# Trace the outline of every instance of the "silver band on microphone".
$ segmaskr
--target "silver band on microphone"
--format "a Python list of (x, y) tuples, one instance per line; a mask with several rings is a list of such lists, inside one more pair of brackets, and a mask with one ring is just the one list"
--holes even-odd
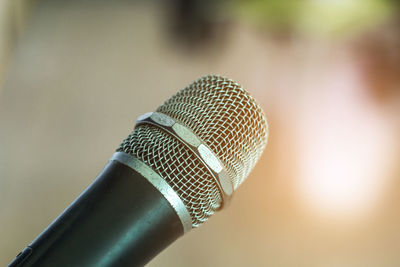
[(184, 232), (185, 233), (192, 229), (192, 222), (191, 217), (185, 205), (181, 199), (167, 182), (151, 168), (144, 163), (138, 159), (124, 152), (115, 152), (109, 161), (117, 161), (131, 168), (139, 173), (144, 177), (161, 193), (174, 209), (182, 223)]
[(174, 136), (189, 148), (205, 166), (215, 180), (222, 197), (222, 204), (220, 208), (226, 205), (229, 201), (234, 189), (230, 178), (222, 163), (206, 144), (206, 143), (199, 138), (187, 127), (168, 116), (162, 113), (156, 112), (149, 112), (139, 117), (136, 122), (136, 125), (145, 124), (150, 124), (162, 129)]

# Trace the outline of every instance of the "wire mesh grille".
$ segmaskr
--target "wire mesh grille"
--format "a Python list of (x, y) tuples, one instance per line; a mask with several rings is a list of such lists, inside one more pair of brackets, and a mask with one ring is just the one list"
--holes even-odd
[(160, 176), (164, 178), (184, 202), (191, 216), (193, 227), (196, 227), (207, 220), (221, 205), (221, 197), (217, 186), (211, 175), (205, 167), (189, 149), (179, 141), (164, 131), (150, 125), (139, 125), (123, 142), (118, 150), (132, 155), (141, 160), (156, 171)]
[(224, 164), (231, 178), (235, 189), (242, 183), (256, 163), (262, 152), (267, 142), (267, 126), (265, 117), (261, 108), (250, 95), (235, 82), (229, 79), (214, 75), (210, 75), (201, 78), (180, 91), (175, 95), (166, 101), (157, 111), (166, 114), (187, 126), (198, 136), (203, 140)]
[[(240, 185), (249, 173), (262, 153), (267, 141), (267, 125), (262, 110), (251, 96), (232, 80), (217, 76), (212, 75), (203, 77), (181, 90), (156, 110), (173, 118), (192, 130), (196, 135), (202, 139), (222, 162), (231, 178), (235, 190)], [(221, 205), (222, 199), (216, 182), (201, 161), (180, 141), (163, 130), (151, 125), (142, 124), (137, 126), (133, 132), (126, 138), (117, 150), (130, 154), (143, 161), (167, 181), (184, 202), (191, 216), (193, 227), (197, 227), (211, 216)]]

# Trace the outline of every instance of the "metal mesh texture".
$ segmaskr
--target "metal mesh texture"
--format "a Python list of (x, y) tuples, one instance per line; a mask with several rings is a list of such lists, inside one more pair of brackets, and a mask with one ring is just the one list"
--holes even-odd
[(196, 135), (202, 139), (224, 164), (232, 181), (235, 190), (242, 183), (256, 163), (266, 145), (268, 129), (265, 117), (261, 108), (250, 95), (235, 82), (229, 79), (222, 77), (213, 75), (209, 75), (201, 78), (180, 91), (158, 108), (157, 111), (166, 114), (180, 122), (192, 130)]
[(158, 173), (170, 185), (183, 201), (191, 216), (192, 220), (192, 226), (196, 227), (207, 220), (221, 205), (221, 197), (216, 183), (206, 168), (196, 156), (186, 146), (166, 132), (160, 129), (150, 125), (139, 125), (123, 142), (118, 150), (132, 155), (141, 160)]
[[(201, 78), (178, 92), (157, 109), (157, 111), (168, 115), (188, 127), (209, 146), (225, 166), (235, 189), (240, 185), (254, 166), (266, 144), (267, 136), (267, 127), (266, 120), (261, 109), (251, 96), (232, 80), (218, 76), (210, 75)], [(130, 154), (141, 160), (164, 178), (180, 197), (187, 207), (192, 219), (192, 224), (195, 228), (208, 219), (221, 205), (222, 199), (216, 182), (201, 161), (181, 142), (163, 130), (151, 125), (137, 125), (133, 132), (126, 138), (117, 150)]]

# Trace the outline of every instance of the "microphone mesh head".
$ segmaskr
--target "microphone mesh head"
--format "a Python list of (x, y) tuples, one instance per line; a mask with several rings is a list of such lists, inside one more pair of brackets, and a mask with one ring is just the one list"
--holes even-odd
[[(230, 178), (234, 189), (242, 183), (258, 160), (267, 142), (268, 127), (262, 110), (252, 97), (234, 81), (220, 76), (210, 75), (201, 78), (178, 92), (157, 109), (157, 112), (164, 113), (189, 128), (210, 148), (223, 164)], [(222, 198), (215, 180), (197, 156), (180, 141), (165, 131), (149, 124), (141, 124), (125, 139), (117, 151), (125, 152), (134, 156), (143, 161), (165, 179), (169, 184), (182, 199), (191, 215), (193, 227), (197, 227), (216, 211), (222, 205)]]
[(238, 84), (232, 80), (217, 76), (211, 75), (199, 79), (173, 96), (157, 109), (157, 111), (166, 114), (187, 126), (199, 137), (204, 141), (224, 164), (231, 178), (235, 189), (242, 183), (256, 163), (264, 148), (267, 140), (267, 126), (265, 117), (261, 108), (249, 94)]

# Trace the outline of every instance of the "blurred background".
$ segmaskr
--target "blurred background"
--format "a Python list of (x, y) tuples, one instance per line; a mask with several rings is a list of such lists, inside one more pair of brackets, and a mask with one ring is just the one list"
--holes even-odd
[(238, 190), (229, 208), (218, 213), (202, 226), (181, 238), (151, 262), (151, 266), (400, 266), (400, 164), (400, 3), (393, 0), (218, 0), (119, 1), (0, 0), (0, 266), (5, 266), (28, 244), (93, 181), (120, 143), (132, 130), (137, 116), (153, 110), (176, 91), (201, 76), (211, 73), (221, 74), (237, 81), (253, 95), (263, 107), (269, 120), (270, 132), (269, 144), (260, 161), (245, 183)]

